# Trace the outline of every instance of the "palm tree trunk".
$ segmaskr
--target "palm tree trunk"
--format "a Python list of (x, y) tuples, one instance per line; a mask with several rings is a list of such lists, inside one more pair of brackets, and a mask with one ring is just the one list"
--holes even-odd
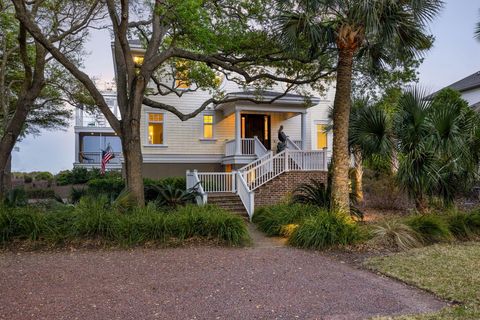
[(355, 148), (353, 153), (354, 159), (354, 176), (353, 174), (355, 188), (354, 189), (354, 193), (356, 201), (359, 204), (363, 203), (364, 198), (363, 189), (363, 158), (361, 152), (359, 148)]
[(349, 194), (350, 190), (349, 179), (349, 162), (348, 139), (349, 117), (351, 105), (351, 88), (352, 72), (354, 49), (341, 49), (339, 53), (337, 69), (337, 74), (336, 91), (334, 103), (333, 118), (333, 133), (334, 131), (333, 144), (332, 177), (332, 209), (349, 212)]

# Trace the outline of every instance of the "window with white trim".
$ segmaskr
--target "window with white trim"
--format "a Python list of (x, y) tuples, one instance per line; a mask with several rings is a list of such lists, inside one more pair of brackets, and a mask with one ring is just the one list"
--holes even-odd
[(316, 126), (316, 143), (317, 141), (316, 149), (320, 150), (326, 148), (327, 148), (327, 131), (326, 133), (327, 125), (325, 124), (317, 123)]
[(203, 138), (206, 139), (213, 139), (214, 137), (214, 131), (213, 127), (214, 123), (214, 115), (212, 114), (204, 114), (203, 117)]
[(148, 113), (148, 144), (153, 145), (163, 145), (164, 143), (164, 114), (162, 113)]

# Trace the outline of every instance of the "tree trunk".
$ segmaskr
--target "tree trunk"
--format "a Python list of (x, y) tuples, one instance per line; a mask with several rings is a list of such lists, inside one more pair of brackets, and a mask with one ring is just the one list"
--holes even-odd
[(358, 148), (355, 148), (353, 153), (354, 157), (354, 176), (353, 174), (355, 190), (354, 191), (356, 202), (359, 204), (363, 203), (364, 198), (363, 189), (363, 158), (361, 152)]
[(428, 205), (427, 201), (423, 195), (419, 195), (421, 196), (417, 196), (415, 200), (415, 205), (416, 209), (419, 213), (423, 214), (427, 213), (428, 209)]
[(3, 135), (0, 140), (0, 199), (4, 199), (3, 198), (8, 187), (5, 183), (6, 182), (4, 178), (5, 174), (9, 173), (9, 164), (11, 160), (11, 154), (14, 146), (20, 134), (28, 114), (29, 107), (32, 103), (31, 101), (19, 100), (17, 104), (16, 110), (13, 116), (7, 125)]
[(124, 159), (124, 165), (126, 184), (136, 202), (139, 206), (143, 207), (145, 203), (144, 192), (144, 187), (142, 169), (143, 159), (141, 150), (140, 127), (140, 120), (133, 120), (126, 122), (131, 124), (130, 125), (124, 124), (122, 130), (123, 132), (121, 142), (122, 140), (122, 144)]
[(354, 49), (344, 49), (339, 51), (339, 57), (337, 68), (337, 74), (336, 91), (334, 103), (333, 118), (333, 149), (332, 172), (332, 209), (349, 212), (349, 194), (350, 190), (349, 181), (349, 162), (348, 139), (349, 117), (351, 105), (351, 90), (352, 70)]

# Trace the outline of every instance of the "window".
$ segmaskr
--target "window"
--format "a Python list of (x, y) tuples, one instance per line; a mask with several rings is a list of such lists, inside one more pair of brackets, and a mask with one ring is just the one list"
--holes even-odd
[(327, 148), (327, 138), (326, 125), (322, 124), (317, 124), (316, 126), (317, 146), (316, 146), (318, 150), (322, 149)]
[(211, 115), (203, 115), (203, 138), (208, 139), (212, 139), (213, 137), (213, 126), (214, 116), (210, 114)]
[(164, 144), (164, 114), (162, 113), (149, 113), (148, 116), (148, 144), (156, 145), (160, 145)]

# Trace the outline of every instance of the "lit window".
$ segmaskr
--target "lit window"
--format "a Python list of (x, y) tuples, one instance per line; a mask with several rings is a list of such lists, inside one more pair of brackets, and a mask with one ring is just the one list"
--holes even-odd
[(203, 138), (209, 139), (213, 138), (213, 115), (204, 115), (203, 118)]
[(317, 133), (317, 149), (322, 149), (327, 148), (327, 140), (326, 125), (322, 124), (318, 124), (316, 125)]
[(151, 144), (156, 145), (160, 145), (164, 143), (164, 115), (161, 113), (149, 113), (148, 116), (148, 143)]

